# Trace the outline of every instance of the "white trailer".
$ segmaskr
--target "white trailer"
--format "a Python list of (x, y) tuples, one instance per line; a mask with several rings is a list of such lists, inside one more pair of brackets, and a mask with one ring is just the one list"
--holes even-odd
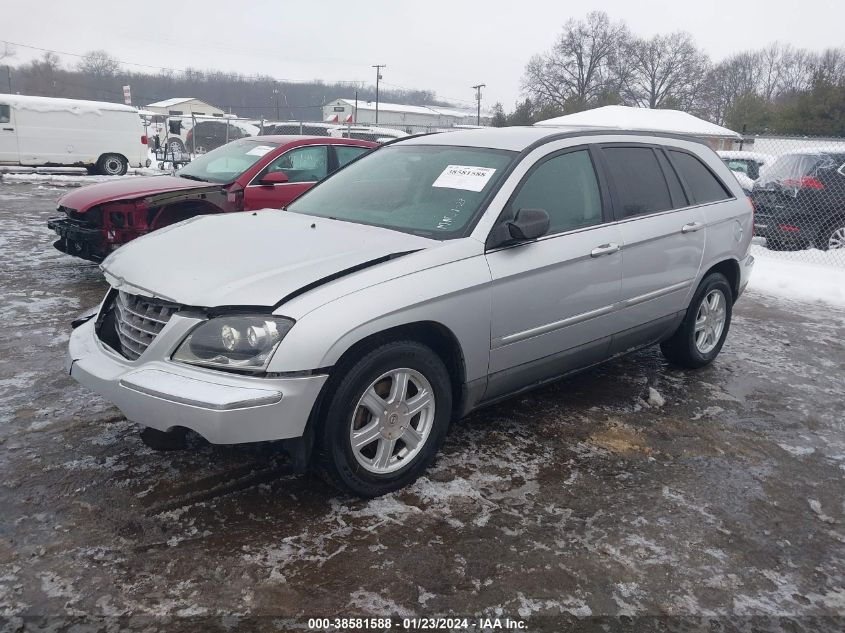
[(147, 140), (137, 108), (114, 103), (30, 96), (0, 94), (0, 165), (47, 166), (79, 166), (104, 175), (123, 175), (129, 167), (145, 167), (148, 160)]

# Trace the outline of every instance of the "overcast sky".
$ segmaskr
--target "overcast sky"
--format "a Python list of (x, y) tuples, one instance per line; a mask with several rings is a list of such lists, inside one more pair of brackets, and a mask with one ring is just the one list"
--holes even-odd
[[(373, 64), (388, 64), (382, 73), (387, 86), (432, 90), (440, 97), (467, 105), (473, 100), (472, 84), (485, 83), (484, 107), (500, 100), (508, 111), (519, 97), (520, 76), (529, 57), (550, 47), (565, 21), (594, 9), (605, 10), (613, 19), (624, 19), (635, 34), (644, 35), (687, 29), (715, 61), (743, 49), (760, 47), (775, 40), (815, 49), (845, 45), (845, 0), (760, 0), (756, 2), (697, 2), (650, 0), (461, 2), (457, 0), (403, 2), (399, 0), (332, 0), (287, 2), (281, 0), (180, 2), (153, 0), (129, 3), (41, 0), (36, 4), (19, 0), (3, 3), (0, 39), (77, 54), (100, 47), (121, 60), (175, 68), (211, 68), (248, 74), (268, 74), (281, 79), (374, 80)], [(17, 47), (17, 61), (26, 61), (42, 52)], [(65, 64), (77, 60), (65, 56)]]

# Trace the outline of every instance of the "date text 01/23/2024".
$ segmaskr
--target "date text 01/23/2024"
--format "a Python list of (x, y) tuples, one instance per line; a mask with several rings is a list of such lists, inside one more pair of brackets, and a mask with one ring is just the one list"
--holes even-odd
[(347, 618), (313, 618), (308, 621), (309, 630), (332, 631), (338, 632), (367, 630), (376, 631), (387, 631), (393, 629), (404, 631), (472, 631), (525, 630), (528, 626), (524, 620), (494, 617), (468, 618), (440, 617), (409, 617), (395, 620), (391, 618), (380, 618), (351, 617)]

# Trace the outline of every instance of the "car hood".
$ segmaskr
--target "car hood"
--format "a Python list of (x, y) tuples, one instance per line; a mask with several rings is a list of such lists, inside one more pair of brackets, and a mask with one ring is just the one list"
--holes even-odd
[(136, 239), (111, 254), (101, 265), (109, 284), (127, 292), (155, 297), (185, 305), (200, 307), (238, 306), (274, 306), (293, 293), (404, 253), (438, 245), (438, 241), (386, 229), (275, 210), (199, 216)]
[(197, 181), (173, 176), (153, 176), (118, 178), (108, 181), (85, 186), (70, 192), (61, 197), (57, 203), (61, 206), (70, 208), (80, 213), (84, 213), (92, 207), (109, 201), (141, 198), (149, 195), (172, 191), (223, 186), (215, 183)]

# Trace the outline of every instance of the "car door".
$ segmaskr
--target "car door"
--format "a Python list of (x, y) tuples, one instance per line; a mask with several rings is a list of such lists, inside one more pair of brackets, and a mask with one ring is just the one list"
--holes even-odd
[(704, 252), (705, 234), (705, 219), (701, 208), (689, 204), (676, 173), (661, 148), (643, 144), (603, 144), (600, 151), (611, 188), (615, 215), (621, 232), (623, 273), (620, 309), (618, 315), (619, 334), (614, 339), (613, 354), (648, 343), (662, 335), (680, 311), (685, 310), (691, 287), (697, 276)]
[[(269, 163), (251, 182), (245, 189), (245, 210), (268, 208), (283, 208), (308, 189), (328, 175), (329, 169), (329, 154), (327, 145), (305, 145), (288, 150)], [(260, 184), (261, 179), (270, 172), (283, 172), (288, 178), (287, 182), (268, 185)]]
[(546, 379), (602, 360), (607, 355), (613, 326), (613, 314), (621, 289), (622, 266), (619, 228), (612, 222), (608, 201), (595, 166), (595, 158), (589, 147), (582, 146), (553, 153), (542, 158), (528, 171), (505, 207), (503, 219), (511, 218), (521, 208), (543, 208), (550, 215), (550, 227), (547, 235), (535, 241), (495, 247), (486, 253), (492, 279), (490, 375), (485, 399), (491, 399)]
[(0, 103), (0, 163), (9, 164), (17, 164), (19, 160), (17, 133), (14, 122), (14, 112), (9, 104)]

